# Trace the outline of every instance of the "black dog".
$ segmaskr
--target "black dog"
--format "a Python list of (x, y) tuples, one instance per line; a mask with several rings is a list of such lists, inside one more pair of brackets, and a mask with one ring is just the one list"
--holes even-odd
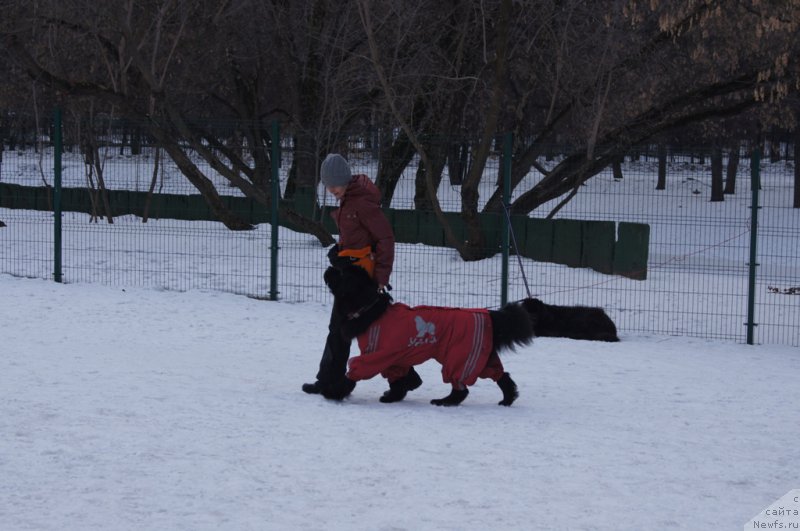
[(443, 382), (452, 384), (452, 391), (447, 397), (430, 401), (433, 405), (452, 406), (460, 404), (468, 394), (468, 386), (473, 385), (478, 378), (490, 378), (497, 383), (504, 395), (499, 405), (510, 406), (518, 396), (517, 386), (503, 367), (498, 355), (499, 351), (529, 344), (534, 337), (533, 324), (530, 316), (521, 303), (511, 303), (496, 311), (425, 306), (409, 307), (401, 303), (394, 303), (387, 293), (378, 291), (377, 285), (361, 267), (349, 266), (341, 268), (329, 267), (324, 276), (327, 285), (348, 317), (342, 328), (342, 334), (348, 339), (357, 338), (361, 354), (349, 359), (347, 376), (328, 393), (327, 398), (337, 398), (335, 389), (341, 390), (342, 397), (350, 393), (356, 380), (369, 379), (380, 373), (389, 380), (391, 389), (394, 382), (402, 381), (409, 368), (433, 358), (442, 364)]
[(619, 341), (615, 324), (601, 308), (578, 306), (562, 306), (546, 304), (537, 298), (525, 299), (522, 303), (526, 310), (531, 314), (534, 324), (534, 331), (537, 336), (548, 337), (567, 337), (565, 338), (615, 342)]

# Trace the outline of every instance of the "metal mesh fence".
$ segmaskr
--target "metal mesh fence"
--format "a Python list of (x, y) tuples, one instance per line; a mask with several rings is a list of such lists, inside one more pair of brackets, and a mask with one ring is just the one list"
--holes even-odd
[[(747, 316), (751, 213), (750, 162), (745, 156), (739, 166), (736, 191), (718, 202), (710, 202), (711, 180), (708, 157), (695, 153), (669, 155), (665, 190), (656, 190), (657, 159), (646, 151), (623, 161), (621, 180), (609, 168), (585, 183), (576, 196), (559, 211), (555, 218), (644, 223), (651, 227), (646, 281), (552, 263), (511, 257), (508, 300), (527, 297), (526, 281), (533, 295), (553, 304), (603, 306), (624, 332), (683, 335), (744, 341)], [(147, 224), (139, 216), (123, 215), (110, 220), (81, 212), (63, 212), (63, 281), (176, 290), (209, 289), (267, 298), (270, 285), (270, 225), (261, 223), (253, 231), (230, 231), (217, 221), (172, 219), (171, 206), (154, 200)], [(762, 162), (755, 303), (756, 342), (800, 345), (800, 209), (791, 207), (794, 161)], [(49, 147), (38, 151), (5, 151), (0, 168), (0, 186), (4, 186), (0, 214), (0, 272), (24, 277), (53, 278), (53, 196), (45, 192), (14, 198), (16, 187), (52, 187), (53, 155)], [(407, 303), (473, 307), (496, 307), (500, 304), (502, 255), (465, 263), (453, 248), (400, 242), (392, 278), (394, 297)], [(321, 278), (327, 263), (325, 250), (314, 237), (280, 227), (277, 277), (280, 300), (331, 302)], [(103, 177), (108, 190), (125, 190), (189, 196), (197, 193), (169, 160), (162, 157), (156, 169), (153, 147), (133, 157), (114, 148), (103, 152)], [(78, 154), (63, 153), (63, 187), (89, 195), (97, 179)], [(417, 161), (413, 159), (402, 175), (391, 205), (392, 209), (412, 209)], [(444, 177), (438, 195), (443, 210), (456, 213), (460, 208), (460, 188)], [(374, 177), (378, 166), (369, 152), (352, 152), (349, 157), (354, 171)], [(481, 190), (482, 203), (495, 191), (500, 159), (492, 157)], [(324, 217), (335, 202), (320, 186), (317, 195)], [(292, 154), (287, 145), (281, 170), (282, 187), (286, 182)], [(555, 205), (555, 201), (537, 208), (530, 217), (543, 219)], [(517, 189), (529, 189), (542, 177), (533, 171)], [(218, 178), (215, 183), (223, 195), (242, 195)], [(213, 172), (198, 158), (195, 164), (212, 176)], [(545, 167), (557, 165), (557, 159), (539, 161)], [(401, 219), (394, 219), (394, 230), (402, 232)]]

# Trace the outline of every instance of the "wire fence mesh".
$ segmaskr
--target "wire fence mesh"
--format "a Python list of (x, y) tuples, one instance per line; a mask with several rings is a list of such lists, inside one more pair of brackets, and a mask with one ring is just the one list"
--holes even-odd
[[(623, 159), (620, 176), (609, 168), (586, 182), (555, 218), (642, 223), (650, 226), (646, 281), (575, 267), (511, 256), (508, 284), (509, 301), (531, 294), (553, 304), (603, 306), (624, 332), (682, 335), (744, 341), (747, 318), (751, 228), (750, 160), (743, 151), (734, 194), (725, 194), (724, 201), (710, 202), (711, 178), (707, 152), (673, 150), (668, 157), (665, 188), (657, 191), (658, 160), (650, 149)], [(173, 219), (175, 204), (153, 201), (147, 222), (132, 214), (100, 219), (84, 212), (63, 212), (63, 281), (176, 290), (210, 289), (267, 299), (270, 288), (271, 226), (261, 222), (251, 231), (230, 231), (217, 221)], [(760, 163), (761, 180), (755, 288), (756, 343), (800, 344), (800, 210), (790, 203), (794, 184), (794, 160)], [(54, 226), (52, 198), (53, 152), (48, 145), (4, 152), (0, 166), (0, 242), (0, 272), (23, 277), (53, 278)], [(395, 298), (408, 303), (497, 308), (502, 298), (502, 255), (465, 263), (452, 248), (399, 242), (392, 280)], [(104, 184), (108, 189), (190, 196), (197, 193), (173, 163), (146, 146), (138, 156), (113, 146), (101, 151)], [(280, 300), (331, 302), (321, 278), (327, 265), (326, 252), (315, 237), (280, 227), (277, 278)], [(98, 201), (96, 172), (79, 153), (63, 153), (63, 187)], [(412, 159), (400, 178), (390, 207), (394, 209), (412, 209), (419, 161)], [(443, 178), (437, 194), (444, 212), (459, 212), (461, 187)], [(349, 153), (353, 171), (375, 177), (378, 165), (369, 150)], [(481, 191), (483, 203), (496, 189), (501, 160), (491, 157)], [(324, 217), (336, 202), (321, 186), (316, 193)], [(516, 188), (511, 201), (542, 178), (534, 171)], [(284, 188), (291, 163), (291, 146), (286, 144), (280, 176)], [(212, 177), (222, 195), (242, 195), (218, 177)], [(530, 217), (543, 219), (555, 206), (556, 200), (537, 208)], [(198, 158), (195, 163), (210, 176), (215, 173)], [(559, 160), (540, 159), (543, 167), (553, 167)], [(393, 219), (395, 231), (403, 231), (403, 219)]]

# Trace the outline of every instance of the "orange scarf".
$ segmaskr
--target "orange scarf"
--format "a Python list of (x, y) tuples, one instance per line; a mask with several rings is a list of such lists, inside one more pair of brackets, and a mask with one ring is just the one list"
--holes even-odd
[(338, 256), (345, 257), (349, 257), (352, 263), (361, 267), (366, 270), (370, 277), (374, 277), (375, 261), (375, 257), (370, 245), (365, 247), (360, 249), (349, 249), (341, 250), (338, 254)]

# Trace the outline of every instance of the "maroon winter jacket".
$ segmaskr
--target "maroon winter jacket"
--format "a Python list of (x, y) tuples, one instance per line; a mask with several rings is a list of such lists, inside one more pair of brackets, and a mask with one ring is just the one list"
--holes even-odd
[(333, 210), (331, 214), (339, 230), (339, 249), (359, 249), (370, 246), (374, 249), (375, 259), (374, 278), (379, 285), (388, 285), (393, 265), (395, 240), (391, 226), (380, 207), (380, 191), (365, 174), (353, 175), (338, 209)]
[(362, 355), (352, 357), (348, 363), (347, 377), (355, 381), (369, 379), (380, 373), (391, 382), (404, 375), (411, 366), (419, 364), (432, 358), (442, 364), (442, 380), (460, 389), (474, 384), (478, 377), (496, 380), (503, 375), (503, 367), (498, 356), (489, 356), (493, 352), (491, 319), (486, 309), (466, 309), (426, 306), (410, 307), (401, 303), (395, 303), (363, 333), (356, 337)]

